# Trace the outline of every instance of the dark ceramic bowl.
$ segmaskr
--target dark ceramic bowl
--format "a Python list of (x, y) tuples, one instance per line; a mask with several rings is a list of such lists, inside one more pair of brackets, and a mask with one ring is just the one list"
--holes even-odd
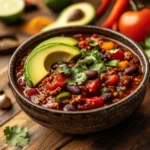
[[(139, 46), (134, 42), (130, 39), (123, 35), (114, 31), (102, 28), (91, 26), (74, 26), (70, 27), (66, 27), (54, 29), (47, 32), (38, 34), (38, 35), (32, 37), (22, 44), (15, 52), (12, 57), (10, 61), (9, 68), (9, 73), (8, 71), (9, 76), (10, 84), (17, 101), (24, 112), (32, 119), (38, 123), (44, 126), (48, 127), (52, 127), (59, 131), (76, 134), (84, 134), (91, 133), (109, 128), (119, 123), (124, 120), (129, 116), (139, 107), (143, 100), (145, 95), (149, 79), (149, 63), (147, 58)], [(21, 94), (17, 87), (15, 74), (15, 70), (18, 60), (22, 58), (26, 54), (28, 50), (32, 48), (40, 42), (47, 39), (51, 37), (58, 36), (64, 34), (78, 34), (80, 33), (91, 34), (95, 33), (119, 42), (122, 45), (127, 47), (139, 57), (143, 68), (143, 79), (141, 83), (137, 89), (131, 94), (119, 102), (113, 104), (108, 106), (87, 111), (69, 112), (62, 111), (45, 108), (41, 106), (35, 104), (31, 102)]]

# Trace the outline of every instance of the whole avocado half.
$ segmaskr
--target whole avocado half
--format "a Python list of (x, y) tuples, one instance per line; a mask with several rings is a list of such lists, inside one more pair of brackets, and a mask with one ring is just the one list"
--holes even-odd
[(72, 0), (59, 0), (59, 3), (58, 0), (45, 0), (46, 5), (54, 11), (56, 11), (56, 12), (60, 11), (66, 7), (71, 4)]
[(95, 9), (93, 5), (87, 2), (80, 2), (69, 6), (62, 11), (55, 22), (49, 25), (42, 29), (42, 32), (58, 27), (68, 26), (77, 25), (86, 25), (91, 24), (94, 20), (96, 14)]

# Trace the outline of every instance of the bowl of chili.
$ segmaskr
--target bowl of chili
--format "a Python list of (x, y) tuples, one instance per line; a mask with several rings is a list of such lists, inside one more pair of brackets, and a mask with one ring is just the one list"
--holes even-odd
[[(32, 119), (43, 126), (56, 128), (55, 129), (67, 133), (78, 134), (86, 134), (95, 132), (112, 127), (123, 121), (133, 113), (140, 105), (144, 99), (149, 79), (149, 63), (145, 54), (141, 49), (139, 45), (127, 37), (115, 31), (103, 28), (91, 26), (73, 26), (69, 27), (64, 27), (55, 29), (41, 33), (30, 38), (21, 45), (15, 52), (10, 60), (8, 74), (11, 87), (18, 103), (24, 112)], [(23, 67), (32, 64), (39, 66), (37, 67), (33, 67), (31, 72), (36, 72), (36, 77), (39, 72), (37, 68), (40, 67), (42, 61), (38, 61), (37, 64), (31, 61), (34, 55), (39, 53), (40, 49), (40, 57), (44, 57), (41, 51), (49, 49), (48, 51), (49, 56), (52, 50), (55, 53), (60, 46), (62, 56), (63, 58), (64, 49), (69, 49), (76, 52), (78, 57), (69, 59), (71, 54), (63, 59), (58, 55), (49, 68), (48, 74), (47, 74), (37, 82), (33, 78), (29, 80), (30, 74), (26, 73), (28, 67)], [(41, 48), (42, 43), (48, 40), (53, 42), (53, 38), (57, 38), (59, 42), (56, 41)], [(66, 38), (74, 41), (68, 44), (72, 44), (72, 46), (66, 44)], [(65, 42), (60, 40), (60, 38), (65, 40)], [(53, 57), (47, 57), (50, 59), (54, 59)]]

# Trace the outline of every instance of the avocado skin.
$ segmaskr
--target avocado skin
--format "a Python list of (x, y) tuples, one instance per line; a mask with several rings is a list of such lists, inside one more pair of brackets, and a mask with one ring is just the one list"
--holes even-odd
[(58, 12), (65, 8), (66, 7), (71, 4), (72, 0), (59, 0), (59, 3), (58, 0), (45, 0), (46, 5), (53, 10), (53, 11)]

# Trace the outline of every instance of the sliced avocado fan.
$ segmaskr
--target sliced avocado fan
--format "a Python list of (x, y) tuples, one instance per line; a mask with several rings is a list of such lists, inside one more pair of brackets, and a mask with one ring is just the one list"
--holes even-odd
[(35, 86), (43, 79), (49, 74), (50, 74), (50, 66), (59, 61), (68, 62), (73, 59), (79, 56), (80, 56), (80, 50), (77, 48), (73, 46), (71, 46), (64, 44), (56, 44), (58, 45), (53, 45), (47, 48), (39, 49), (41, 50), (36, 51), (30, 55), (29, 56), (25, 62), (24, 69), (25, 79), (27, 82), (28, 86), (33, 87)]
[(52, 24), (47, 26), (48, 27), (43, 28), (42, 32), (43, 31), (45, 31), (58, 27), (66, 26), (79, 25), (84, 25), (89, 24), (94, 20), (95, 16), (95, 9), (92, 4), (91, 4), (87, 2), (82, 2), (74, 4), (70, 6), (69, 6), (63, 10), (56, 21)]

